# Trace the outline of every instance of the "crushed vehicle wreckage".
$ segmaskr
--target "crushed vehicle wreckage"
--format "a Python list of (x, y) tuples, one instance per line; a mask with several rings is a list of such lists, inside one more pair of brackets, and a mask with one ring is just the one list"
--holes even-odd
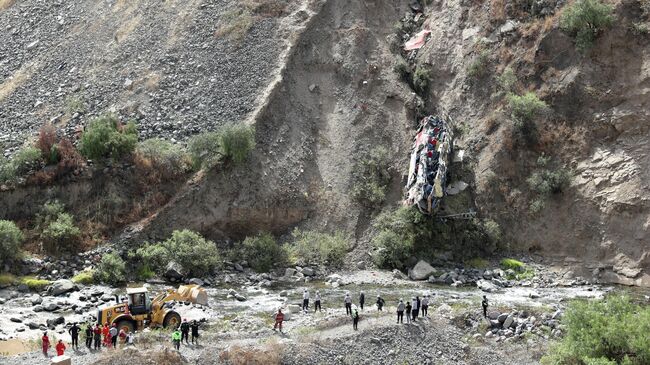
[(453, 132), (450, 124), (442, 118), (437, 116), (427, 116), (421, 121), (413, 144), (409, 167), (409, 173), (406, 188), (406, 196), (405, 205), (417, 207), (422, 214), (432, 215), (439, 209), (441, 201), (445, 194), (448, 172), (448, 168), (453, 148)]

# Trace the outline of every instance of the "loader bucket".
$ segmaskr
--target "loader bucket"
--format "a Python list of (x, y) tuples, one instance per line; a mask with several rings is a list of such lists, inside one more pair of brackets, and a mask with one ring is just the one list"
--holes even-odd
[(202, 305), (207, 306), (208, 302), (208, 298), (207, 293), (204, 288), (197, 285), (180, 285), (177, 292), (183, 301), (188, 301), (193, 303)]

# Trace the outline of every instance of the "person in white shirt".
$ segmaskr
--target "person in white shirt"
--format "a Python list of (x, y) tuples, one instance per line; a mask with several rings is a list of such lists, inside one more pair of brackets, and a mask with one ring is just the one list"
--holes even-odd
[(345, 295), (344, 302), (346, 310), (346, 315), (351, 315), (352, 313), (352, 309), (351, 304), (352, 306), (352, 301), (349, 293), (346, 293)]
[(399, 324), (400, 322), (403, 323), (403, 321), (405, 305), (403, 301), (404, 300), (400, 298), (399, 302), (397, 306), (397, 323)]
[(412, 297), (411, 303), (412, 307), (412, 313), (410, 313), (412, 317), (412, 319), (414, 322), (417, 316), (418, 308), (418, 306), (417, 301), (415, 297)]
[(308, 309), (309, 301), (309, 292), (305, 289), (303, 293), (303, 310), (305, 313)]

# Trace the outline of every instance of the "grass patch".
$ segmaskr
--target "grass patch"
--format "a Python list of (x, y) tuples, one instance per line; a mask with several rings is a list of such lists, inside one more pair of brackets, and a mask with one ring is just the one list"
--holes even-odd
[(239, 44), (243, 41), (253, 24), (253, 17), (251, 11), (245, 8), (236, 7), (236, 8), (226, 11), (220, 19), (222, 24), (215, 33), (215, 37), (220, 38), (226, 37), (226, 38), (235, 43)]
[(515, 274), (506, 275), (507, 279), (512, 280), (527, 280), (532, 279), (535, 275), (535, 271), (522, 262), (511, 258), (505, 258), (500, 263), (501, 268), (505, 270), (513, 270)]
[(505, 258), (507, 259), (503, 259), (500, 263), (501, 268), (505, 270), (510, 269), (514, 270), (515, 271), (523, 272), (526, 266), (523, 262), (516, 260), (517, 259)]
[(30, 290), (35, 291), (40, 291), (44, 290), (47, 286), (51, 285), (53, 283), (49, 280), (41, 279), (34, 278), (36, 277), (27, 276), (20, 279), (21, 284), (25, 284)]
[(95, 277), (94, 271), (90, 270), (86, 270), (79, 273), (72, 278), (71, 281), (77, 284), (89, 285), (93, 284), (95, 281), (94, 275)]
[(7, 273), (2, 273), (4, 274), (0, 274), (0, 286), (11, 285), (12, 285), (17, 282), (17, 280), (15, 276), (11, 274)]

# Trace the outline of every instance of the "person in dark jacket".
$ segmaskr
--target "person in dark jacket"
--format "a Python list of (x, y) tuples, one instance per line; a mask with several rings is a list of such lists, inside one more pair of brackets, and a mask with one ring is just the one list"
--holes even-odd
[(360, 292), (359, 302), (361, 310), (363, 311), (364, 307), (365, 299), (365, 295), (363, 291)]
[(417, 306), (417, 302), (415, 297), (412, 297), (411, 304), (411, 312), (412, 320), (415, 321), (417, 317), (417, 310), (418, 312)]
[(197, 321), (195, 320), (194, 320), (191, 325), (191, 338), (192, 344), (195, 344), (195, 340), (198, 347), (199, 329), (199, 325)]
[(353, 328), (354, 330), (358, 330), (359, 315), (357, 307), (356, 309), (355, 307), (352, 315), (353, 321)]
[(188, 344), (189, 346), (189, 336), (190, 326), (186, 319), (183, 319), (183, 321), (180, 327), (181, 333), (181, 341), (182, 343), (184, 339), (187, 346)]
[(376, 303), (377, 305), (378, 311), (383, 311), (383, 307), (385, 303), (384, 299), (382, 298), (381, 298), (378, 294)]
[(94, 349), (96, 350), (100, 350), (101, 348), (101, 343), (102, 329), (98, 323), (94, 328), (93, 330), (94, 336)]
[(92, 348), (93, 340), (93, 331), (91, 323), (89, 323), (86, 325), (85, 332), (85, 343), (87, 348), (90, 349)]
[(487, 310), (489, 305), (487, 297), (485, 295), (483, 296), (482, 305), (483, 313), (485, 318), (487, 318)]
[(71, 346), (72, 348), (76, 348), (78, 351), (78, 340), (80, 329), (77, 325), (76, 321), (72, 326), (68, 331), (68, 332), (71, 336), (72, 341), (71, 342)]
[(407, 299), (405, 309), (407, 321), (407, 323), (411, 323), (412, 311), (412, 306), (411, 304)]

